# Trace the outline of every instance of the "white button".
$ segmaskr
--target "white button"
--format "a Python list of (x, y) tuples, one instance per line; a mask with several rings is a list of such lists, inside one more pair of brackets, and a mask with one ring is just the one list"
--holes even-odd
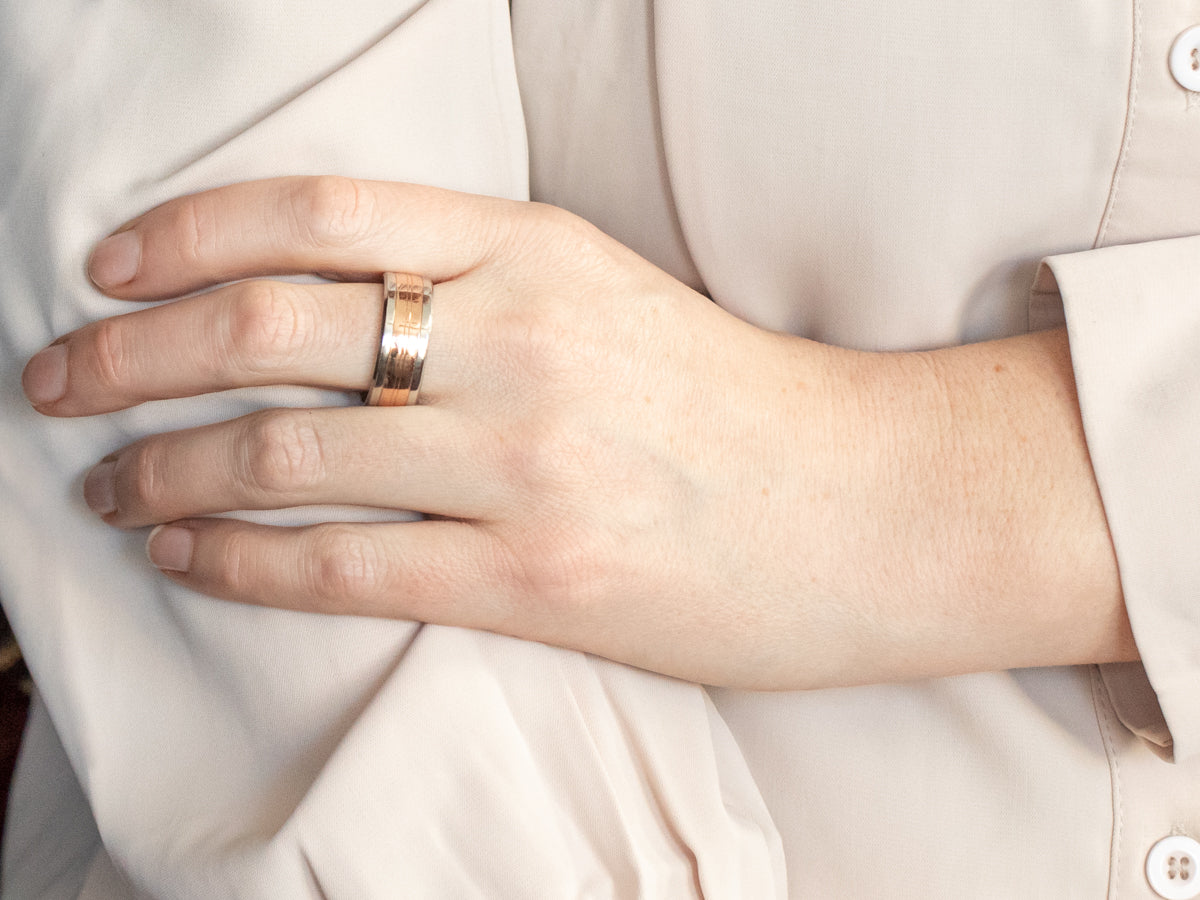
[(1177, 37), (1170, 51), (1169, 64), (1172, 75), (1181, 86), (1190, 91), (1200, 91), (1200, 26), (1192, 26)]
[(1162, 839), (1151, 848), (1146, 861), (1146, 875), (1152, 889), (1164, 900), (1191, 900), (1200, 896), (1200, 843), (1188, 836), (1176, 835)]

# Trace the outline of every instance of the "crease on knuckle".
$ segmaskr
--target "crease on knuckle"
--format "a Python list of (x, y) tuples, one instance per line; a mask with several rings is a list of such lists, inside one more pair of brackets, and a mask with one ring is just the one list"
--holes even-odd
[(151, 513), (167, 509), (165, 501), (169, 486), (169, 459), (166, 453), (151, 440), (136, 445), (122, 455), (119, 472), (125, 476), (116, 478), (117, 506), (124, 512), (135, 512)]
[(120, 318), (104, 319), (97, 324), (93, 342), (94, 375), (100, 386), (109, 388), (123, 395), (127, 393), (127, 384), (129, 379), (130, 353), (125, 331)]
[(318, 486), (326, 476), (325, 451), (311, 415), (302, 411), (279, 410), (265, 412), (250, 418), (243, 436), (242, 483), (253, 496), (276, 499)]
[(315, 339), (316, 322), (313, 310), (299, 299), (295, 291), (280, 283), (268, 281), (246, 282), (239, 290), (230, 313), (227, 337), (228, 353), (238, 365), (255, 374), (268, 374), (295, 363), (304, 353)]
[(306, 181), (294, 203), (296, 231), (299, 237), (318, 249), (343, 249), (358, 243), (372, 228), (375, 218), (375, 205), (370, 192), (355, 179), (342, 176), (320, 176)]
[(222, 594), (238, 598), (254, 598), (261, 594), (262, 586), (259, 582), (259, 562), (260, 545), (256, 542), (254, 533), (248, 530), (234, 529), (225, 535), (221, 548), (221, 552), (215, 555), (216, 569), (213, 580), (223, 587)]
[(201, 263), (212, 256), (219, 245), (219, 229), (212, 213), (212, 202), (200, 195), (181, 198), (177, 212), (180, 237), (179, 252), (184, 261), (191, 264)]
[(366, 612), (374, 608), (387, 576), (387, 560), (373, 540), (361, 531), (341, 525), (328, 525), (315, 529), (312, 533), (311, 551), (307, 556), (310, 561), (309, 575), (309, 590), (314, 601), (319, 609), (330, 612)]

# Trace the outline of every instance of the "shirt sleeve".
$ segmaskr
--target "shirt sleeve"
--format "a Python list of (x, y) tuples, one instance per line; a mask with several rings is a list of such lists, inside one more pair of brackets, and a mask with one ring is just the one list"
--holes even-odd
[(1200, 374), (1200, 235), (1057, 255), (1044, 260), (1035, 280), (1030, 307), (1031, 325), (1036, 328), (1066, 323), (1086, 438), (1115, 547), (1126, 605), (1142, 662), (1100, 667), (1120, 720), (1166, 758), (1182, 760), (1200, 753), (1200, 575)]

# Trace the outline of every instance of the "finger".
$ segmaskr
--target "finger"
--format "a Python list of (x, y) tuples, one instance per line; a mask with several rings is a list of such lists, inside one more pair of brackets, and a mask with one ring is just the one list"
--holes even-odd
[(192, 519), (164, 526), (151, 533), (146, 549), (152, 562), (173, 579), (206, 594), (227, 600), (326, 613), (376, 616), (508, 631), (514, 623), (506, 586), (513, 580), (500, 545), (486, 530), (466, 523), (451, 521), (358, 524), (336, 523), (296, 528), (269, 527), (228, 519)]
[(476, 266), (502, 236), (501, 223), (523, 204), (421, 186), (326, 176), (285, 178), (242, 183), (179, 198), (152, 209), (97, 245), (88, 263), (88, 273), (96, 285), (114, 297), (145, 300), (178, 296), (209, 285), (243, 278), (292, 273), (331, 272), (377, 274), (383, 271), (405, 271), (426, 275), (436, 282), (449, 279)]
[(412, 510), (458, 518), (482, 518), (496, 507), (499, 479), (488, 476), (475, 430), (458, 415), (432, 406), (400, 409), (372, 408), (261, 411), (227, 422), (144, 438), (98, 464), (85, 478), (84, 495), (90, 507), (112, 525), (134, 527), (235, 510), (277, 509), (308, 505), (338, 504)]
[(29, 400), (43, 413), (59, 416), (93, 415), (130, 407), (148, 400), (190, 396), (238, 387), (286, 383), (358, 391), (369, 386), (379, 343), (382, 297), (379, 284), (301, 285), (272, 281), (247, 281), (164, 305), (95, 322), (61, 338), (30, 361), (21, 379)]
[[(301, 285), (276, 281), (246, 281), (170, 303), (92, 323), (61, 338), (32, 358), (21, 375), (25, 395), (40, 413), (53, 416), (94, 415), (130, 407), (149, 400), (185, 397), (234, 388), (286, 384), (360, 392), (370, 386), (380, 346), (382, 295), (381, 284)], [(481, 318), (480, 289), (469, 276), (436, 286), (434, 301), (437, 325), (432, 334), (420, 388), (422, 403), (434, 403), (474, 380), (492, 334)]]

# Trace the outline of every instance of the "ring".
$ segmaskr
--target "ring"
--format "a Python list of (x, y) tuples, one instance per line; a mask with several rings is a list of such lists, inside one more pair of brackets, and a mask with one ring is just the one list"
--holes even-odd
[(427, 278), (409, 274), (388, 272), (383, 274), (384, 308), (380, 346), (371, 387), (362, 394), (364, 404), (374, 406), (416, 405), (429, 335), (431, 318), (432, 282)]

